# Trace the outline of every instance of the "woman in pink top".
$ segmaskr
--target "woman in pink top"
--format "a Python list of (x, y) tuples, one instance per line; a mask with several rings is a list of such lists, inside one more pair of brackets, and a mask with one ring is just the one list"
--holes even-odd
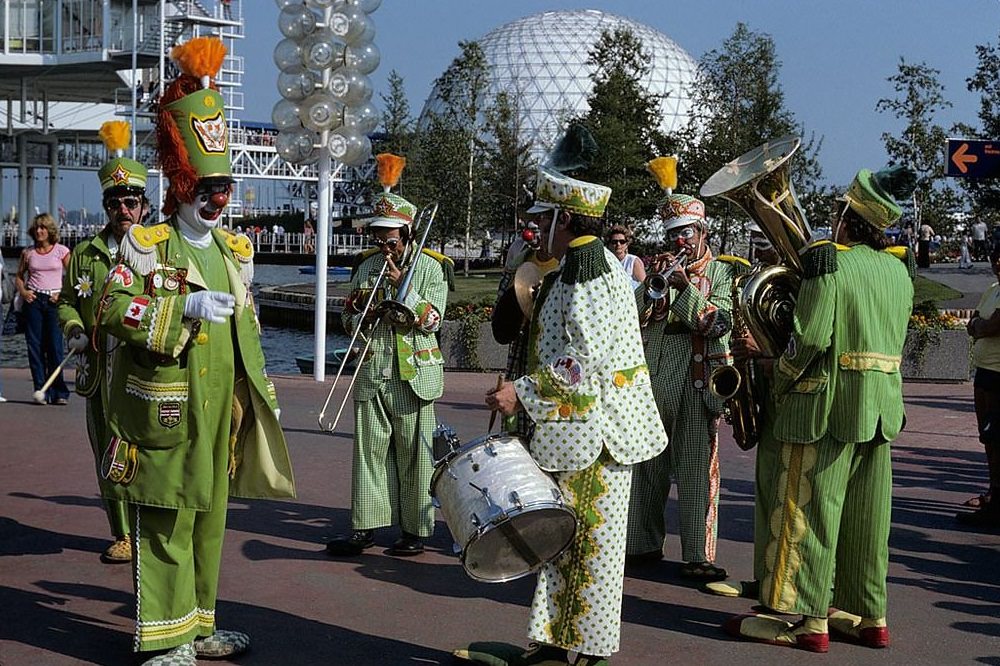
[[(63, 359), (63, 341), (58, 319), (57, 306), (63, 278), (63, 272), (69, 261), (70, 249), (58, 242), (59, 234), (55, 219), (50, 214), (40, 214), (33, 219), (29, 232), (34, 241), (34, 246), (25, 249), (22, 253), (15, 280), (19, 294), (23, 300), (22, 313), (25, 319), (27, 348), (31, 373), (35, 391), (39, 390), (53, 371), (59, 366)], [(39, 404), (65, 405), (68, 401), (69, 391), (61, 372), (46, 393), (44, 399), (35, 398)]]

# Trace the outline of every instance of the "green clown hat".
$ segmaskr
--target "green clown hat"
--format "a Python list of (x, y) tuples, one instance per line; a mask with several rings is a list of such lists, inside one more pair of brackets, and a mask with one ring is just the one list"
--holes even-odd
[(412, 224), (417, 212), (416, 206), (401, 196), (391, 193), (390, 189), (397, 184), (406, 163), (406, 158), (389, 153), (381, 153), (376, 156), (378, 178), (384, 190), (375, 199), (373, 203), (374, 216), (369, 221), (367, 226), (371, 228), (395, 228), (408, 227)]
[(602, 217), (612, 192), (611, 188), (573, 178), (545, 167), (539, 167), (537, 171), (534, 205), (526, 212), (533, 214), (558, 208), (573, 213), (598, 218)]
[(222, 177), (231, 177), (232, 173), (228, 140), (228, 132), (224, 109), (224, 101), (220, 93), (211, 89), (203, 89), (187, 95), (165, 107), (172, 116), (186, 148), (189, 162), (199, 178)]
[(912, 193), (916, 184), (916, 175), (909, 169), (902, 166), (895, 166), (875, 172), (867, 169), (861, 169), (854, 178), (844, 197), (850, 208), (870, 224), (879, 229), (886, 229), (901, 217), (902, 211), (895, 199), (907, 199)]
[(130, 124), (125, 121), (109, 121), (102, 124), (98, 134), (112, 157), (99, 169), (98, 174), (103, 192), (120, 187), (138, 190), (145, 190), (148, 172), (146, 167), (137, 161), (124, 157), (124, 152), (130, 143)]

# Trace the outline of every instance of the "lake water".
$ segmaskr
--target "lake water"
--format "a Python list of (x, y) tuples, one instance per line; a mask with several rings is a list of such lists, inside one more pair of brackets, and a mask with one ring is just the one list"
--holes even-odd
[[(296, 356), (313, 356), (314, 340), (312, 332), (268, 326), (263, 326), (261, 339), (269, 374), (300, 374), (295, 361)], [(255, 270), (255, 287), (280, 285), (312, 281), (313, 276), (302, 275), (296, 266), (284, 266), (256, 265)], [(27, 355), (24, 336), (5, 336), (0, 339), (0, 367), (27, 367)], [(346, 347), (349, 340), (342, 335), (334, 334), (327, 337), (326, 347), (328, 351), (340, 347)], [(13, 273), (18, 265), (15, 259), (4, 259), (5, 270)]]

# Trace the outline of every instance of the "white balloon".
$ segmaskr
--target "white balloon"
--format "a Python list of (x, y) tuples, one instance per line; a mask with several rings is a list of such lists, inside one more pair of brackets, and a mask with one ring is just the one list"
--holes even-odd
[(343, 67), (331, 73), (328, 88), (333, 96), (347, 105), (356, 106), (371, 99), (372, 95), (372, 87), (368, 77), (351, 68)]
[(301, 102), (300, 119), (305, 128), (318, 132), (335, 129), (341, 126), (344, 121), (344, 105), (335, 99), (329, 92), (320, 90)]
[(285, 99), (282, 99), (273, 106), (271, 117), (272, 122), (278, 130), (300, 129), (302, 125), (299, 117), (300, 113), (300, 103)]
[(307, 163), (315, 151), (316, 144), (320, 141), (318, 135), (314, 132), (304, 129), (280, 131), (275, 139), (275, 147), (279, 156), (286, 161), (295, 164)]
[(377, 10), (381, 4), (381, 0), (347, 0), (347, 4), (364, 12), (370, 14)]
[(279, 10), (283, 9), (288, 6), (293, 5), (298, 5), (302, 4), (302, 0), (275, 0), (277, 6)]
[(321, 27), (303, 40), (302, 47), (302, 55), (305, 66), (313, 70), (334, 69), (343, 65), (344, 58), (344, 46), (329, 28)]
[(360, 36), (351, 43), (357, 45), (373, 43), (376, 35), (375, 24), (373, 20), (369, 19), (361, 36)]
[(359, 134), (365, 135), (369, 134), (375, 130), (381, 120), (380, 114), (376, 107), (368, 101), (358, 106), (349, 106), (344, 109), (343, 118), (344, 127), (355, 131)]
[(348, 10), (333, 13), (330, 19), (329, 26), (335, 35), (347, 44), (357, 43), (369, 28), (371, 21), (364, 12), (353, 9), (346, 9)]
[(294, 39), (286, 38), (277, 43), (273, 53), (273, 61), (280, 71), (287, 71), (303, 64), (303, 52), (302, 45)]
[(338, 11), (343, 9), (348, 6), (348, 0), (306, 0), (306, 5), (315, 9), (322, 10), (329, 8)]
[(317, 26), (318, 16), (302, 4), (295, 4), (284, 7), (279, 14), (278, 25), (281, 32), (285, 37), (300, 39), (312, 33)]
[(380, 63), (380, 53), (378, 48), (372, 43), (358, 44), (345, 47), (344, 60), (345, 66), (352, 68), (365, 75), (370, 74), (375, 71)]
[(299, 66), (279, 74), (277, 81), (278, 92), (283, 98), (294, 101), (301, 101), (314, 92), (320, 83), (317, 75), (301, 66)]
[(354, 133), (343, 129), (331, 132), (328, 143), (328, 149), (333, 159), (350, 166), (359, 166), (363, 164), (370, 158), (372, 148), (371, 143), (367, 136)]

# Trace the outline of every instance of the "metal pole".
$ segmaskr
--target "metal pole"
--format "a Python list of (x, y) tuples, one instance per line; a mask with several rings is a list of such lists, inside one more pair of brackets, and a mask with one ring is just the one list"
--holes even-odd
[(132, 0), (132, 15), (133, 27), (132, 34), (132, 56), (131, 60), (132, 70), (131, 95), (132, 100), (131, 121), (131, 159), (135, 160), (137, 148), (136, 143), (136, 122), (137, 106), (139, 101), (136, 89), (138, 75), (137, 60), (138, 36), (138, 23), (139, 19), (138, 8), (138, 0)]
[[(165, 63), (166, 55), (165, 32), (165, 23), (166, 17), (165, 8), (166, 0), (161, 0), (159, 4), (159, 61), (158, 65), (159, 69), (158, 73), (159, 79), (156, 89), (157, 96), (162, 96), (165, 85)], [(157, 196), (158, 201), (155, 210), (152, 214), (151, 224), (159, 221), (160, 212), (162, 209), (164, 201), (164, 182), (162, 169), (157, 168), (157, 185), (158, 189)], [(133, 138), (133, 146), (135, 146), (135, 141)]]
[[(321, 134), (320, 160), (318, 167), (316, 236), (314, 330), (314, 381), (325, 382), (326, 342), (328, 244), (330, 220), (330, 191), (331, 157), (327, 145), (329, 132), (324, 130)], [(323, 10), (323, 24), (328, 25), (334, 11), (329, 7)], [(322, 75), (324, 89), (329, 85), (330, 69), (324, 69)], [(308, 210), (308, 197), (306, 205)]]

